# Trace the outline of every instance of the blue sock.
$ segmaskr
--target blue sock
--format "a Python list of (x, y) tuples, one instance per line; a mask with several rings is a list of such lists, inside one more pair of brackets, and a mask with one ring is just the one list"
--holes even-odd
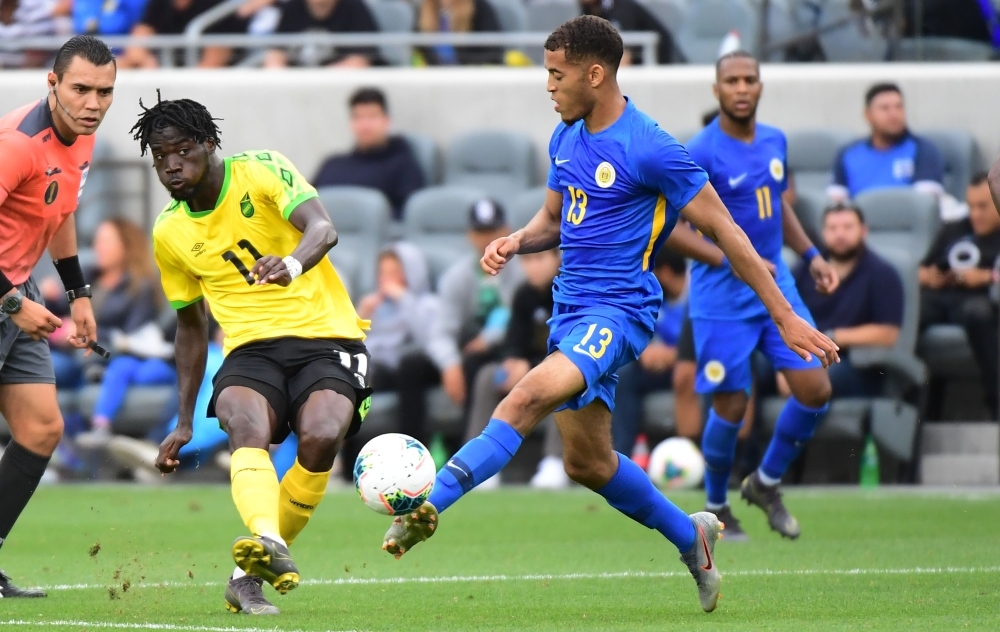
[(734, 461), (737, 444), (737, 436), (742, 423), (733, 423), (722, 418), (712, 407), (710, 411), (702, 437), (702, 451), (706, 462), (705, 483), (707, 502), (710, 508), (719, 508), (727, 503), (728, 483)]
[(619, 460), (618, 468), (612, 479), (603, 487), (595, 491), (606, 499), (610, 505), (632, 519), (649, 528), (660, 532), (683, 553), (691, 549), (695, 541), (696, 533), (690, 517), (664, 497), (651, 482), (645, 471), (625, 456), (616, 452)]
[(806, 442), (810, 439), (829, 408), (829, 403), (818, 409), (807, 408), (791, 396), (782, 410), (777, 420), (774, 434), (760, 466), (760, 472), (775, 481), (780, 480), (791, 464), (799, 455)]
[(481, 435), (471, 440), (458, 451), (437, 474), (437, 478), (429, 500), (440, 513), (453, 504), (463, 495), (479, 484), (498, 473), (510, 460), (522, 443), (523, 437), (506, 422), (493, 418), (489, 423)]

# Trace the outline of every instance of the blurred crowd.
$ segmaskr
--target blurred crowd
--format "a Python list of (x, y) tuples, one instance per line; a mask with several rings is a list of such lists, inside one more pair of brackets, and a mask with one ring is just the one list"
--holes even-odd
[[(935, 144), (908, 131), (902, 92), (890, 83), (871, 88), (863, 108), (872, 134), (844, 147), (830, 166), (829, 203), (823, 211), (813, 238), (842, 280), (833, 295), (819, 294), (808, 271), (800, 265), (795, 272), (799, 292), (821, 328), (841, 347), (843, 362), (830, 368), (835, 399), (879, 396), (885, 377), (880, 370), (851, 365), (853, 347), (894, 347), (903, 328), (906, 299), (899, 269), (867, 245), (869, 233), (865, 214), (851, 199), (870, 190), (911, 188), (935, 199), (946, 217), (919, 264), (919, 329), (945, 323), (963, 328), (977, 361), (986, 407), (997, 410), (998, 319), (995, 297), (991, 297), (1000, 250), (1000, 218), (983, 174), (975, 174), (965, 188), (964, 200), (951, 200), (943, 186), (944, 160)], [(383, 246), (377, 255), (374, 289), (356, 300), (358, 313), (372, 323), (366, 344), (372, 356), (372, 382), (377, 391), (397, 393), (400, 430), (429, 444), (435, 440), (428, 429), (428, 395), (439, 387), (463, 414), (466, 440), (479, 434), (502, 396), (547, 354), (547, 322), (553, 310), (552, 284), (561, 263), (559, 250), (518, 257), (496, 278), (482, 273), (477, 257), (491, 241), (513, 230), (503, 203), (484, 197), (465, 209), (469, 254), (454, 260), (438, 278), (433, 278), (427, 250), (403, 239)], [(110, 362), (72, 350), (65, 341), (73, 333), (70, 319), (50, 340), (60, 393), (99, 384), (99, 392), (91, 414), (67, 413), (67, 437), (56, 458), (65, 471), (86, 470), (87, 455), (107, 449), (140, 480), (155, 480), (156, 442), (176, 424), (176, 397), (155, 414), (162, 420), (147, 437), (118, 437), (115, 420), (131, 388), (175, 386), (177, 378), (173, 357), (174, 316), (162, 299), (146, 233), (126, 219), (109, 219), (99, 225), (92, 244), (96, 264), (86, 272), (101, 338), (113, 353)], [(690, 324), (687, 319), (688, 261), (664, 248), (655, 259), (654, 271), (665, 295), (654, 339), (638, 360), (620, 371), (613, 430), (615, 449), (627, 454), (643, 441), (643, 400), (654, 393), (673, 392), (675, 433), (698, 440), (706, 408), (694, 389), (696, 365)], [(408, 141), (393, 134), (385, 96), (375, 87), (357, 90), (348, 103), (356, 146), (347, 153), (328, 157), (312, 180), (317, 187), (357, 185), (382, 191), (400, 220), (408, 198), (426, 184)], [(199, 399), (194, 439), (182, 455), (193, 467), (216, 461), (227, 467), (227, 440), (215, 421), (204, 416), (212, 378), (222, 361), (221, 332), (214, 326), (208, 368)], [(559, 437), (551, 420), (541, 425), (543, 452), (531, 484), (557, 489), (570, 484), (562, 467)], [(754, 398), (788, 394), (787, 386), (762, 357), (754, 359)], [(745, 440), (746, 472), (755, 467), (755, 447), (762, 439), (754, 422), (758, 412), (751, 406), (740, 437)], [(48, 307), (58, 315), (69, 313), (58, 279), (40, 279)], [(290, 465), (295, 453), (294, 436), (276, 451), (277, 466)], [(342, 461), (350, 463), (360, 446), (348, 444)], [(796, 187), (787, 192), (789, 208), (796, 206)], [(452, 449), (463, 438), (450, 437)]]
[[(236, 11), (209, 25), (207, 34), (364, 33), (411, 30), (422, 33), (479, 33), (532, 30), (547, 31), (580, 12), (605, 17), (623, 31), (658, 33), (657, 63), (703, 62), (695, 43), (687, 48), (678, 44), (678, 29), (690, 29), (689, 40), (710, 39), (711, 54), (735, 32), (755, 42), (760, 3), (743, 0), (726, 0), (714, 13), (716, 19), (728, 21), (715, 29), (700, 24), (714, 17), (699, 14), (695, 0), (574, 0), (532, 13), (526, 10), (533, 4), (546, 4), (545, 0), (519, 1), (485, 0), (400, 0), (398, 7), (381, 12), (379, 0), (246, 0)], [(0, 4), (0, 39), (77, 34), (114, 35), (181, 35), (194, 19), (219, 4), (223, 0), (3, 0)], [(984, 60), (1000, 42), (997, 9), (987, 0), (904, 0), (904, 24), (899, 30), (903, 37), (921, 36), (984, 43)], [(388, 63), (378, 47), (332, 47), (309, 45), (267, 50), (253, 64), (273, 68), (298, 65), (315, 66), (363, 67)], [(396, 65), (523, 65), (532, 63), (522, 51), (497, 47), (455, 47), (444, 45), (417, 49), (409, 60), (392, 60)], [(801, 2), (772, 2), (771, 30), (780, 37), (820, 25), (824, 11), (870, 9), (869, 3), (828, 0)], [(247, 59), (248, 51), (209, 46), (200, 51), (198, 65), (205, 68), (224, 67)], [(135, 46), (118, 52), (120, 68), (155, 68), (162, 62), (154, 51)], [(44, 67), (48, 62), (48, 51), (0, 52), (0, 67)], [(838, 57), (824, 54), (819, 40), (795, 43), (779, 57), (790, 61), (812, 61)], [(642, 61), (640, 48), (626, 49), (624, 65)], [(173, 63), (184, 64), (184, 55), (178, 50)], [(785, 33), (788, 21), (798, 26)]]

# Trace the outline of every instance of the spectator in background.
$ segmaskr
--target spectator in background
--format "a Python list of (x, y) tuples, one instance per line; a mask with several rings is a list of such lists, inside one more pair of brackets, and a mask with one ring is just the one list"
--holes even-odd
[(853, 198), (864, 191), (882, 188), (911, 186), (917, 191), (938, 196), (943, 194), (944, 163), (941, 153), (933, 143), (908, 131), (903, 96), (898, 86), (889, 82), (873, 85), (866, 94), (864, 116), (871, 129), (870, 138), (856, 141), (842, 149), (833, 166), (833, 184), (826, 190), (830, 198), (837, 201)]
[[(134, 36), (163, 35), (173, 35), (182, 34), (193, 19), (219, 4), (222, 0), (149, 0), (142, 17), (130, 32)], [(151, 50), (140, 47), (129, 47), (118, 60), (118, 68), (158, 68), (161, 60)], [(205, 47), (202, 51), (198, 66), (202, 68), (216, 68), (228, 65), (233, 57), (233, 50), (225, 47)], [(207, 28), (206, 33), (219, 34), (245, 33), (247, 29), (247, 21), (235, 15), (231, 15)], [(184, 65), (183, 51), (175, 51), (173, 61), (175, 65)]]
[(148, 0), (74, 0), (72, 14), (75, 31), (79, 34), (102, 35), (122, 35), (129, 34), (142, 17)]
[[(213, 318), (209, 318), (209, 341), (204, 378), (198, 392), (193, 421), (193, 432), (191, 441), (180, 449), (179, 456), (183, 468), (196, 468), (207, 464), (216, 453), (228, 447), (228, 435), (220, 427), (217, 419), (207, 417), (208, 405), (213, 392), (213, 379), (221, 366), (224, 358), (222, 348), (225, 336), (218, 324)], [(132, 471), (137, 481), (144, 482), (159, 482), (165, 480), (155, 465), (160, 443), (176, 426), (178, 418), (175, 413), (168, 422), (153, 432), (152, 441), (140, 440), (120, 435), (112, 438), (108, 444), (108, 452), (118, 464)]]
[[(906, 22), (905, 37), (926, 36), (959, 38), (994, 44), (994, 48), (1000, 47), (1000, 25), (996, 4), (988, 0), (918, 0), (907, 0), (905, 4)], [(921, 26), (920, 33), (916, 32), (917, 24)]]
[[(77, 435), (77, 444), (85, 449), (103, 446), (111, 437), (111, 425), (125, 398), (128, 388), (133, 385), (173, 385), (176, 381), (176, 371), (172, 363), (173, 346), (166, 341), (158, 323), (158, 309), (161, 304), (158, 279), (152, 261), (148, 239), (140, 228), (128, 220), (114, 219), (103, 222), (96, 231), (93, 245), (98, 267), (88, 278), (92, 286), (94, 312), (98, 327), (113, 353), (111, 361), (106, 365), (89, 432)], [(71, 321), (65, 321), (64, 327), (72, 328)]]
[[(436, 33), (440, 32), (463, 33), (496, 32), (501, 31), (499, 19), (495, 10), (488, 0), (422, 0), (419, 11), (418, 29), (423, 33)], [(500, 47), (454, 47), (449, 44), (419, 49), (425, 63), (429, 65), (483, 65), (504, 63), (504, 49)]]
[(830, 366), (829, 372), (834, 398), (880, 395), (883, 376), (877, 369), (856, 369), (850, 363), (850, 348), (862, 346), (892, 347), (896, 342), (903, 322), (904, 300), (902, 281), (892, 265), (867, 248), (866, 241), (868, 231), (861, 211), (851, 204), (836, 204), (825, 210), (821, 235), (826, 255), (840, 279), (840, 284), (832, 294), (819, 293), (806, 265), (799, 264), (794, 273), (798, 291), (816, 321), (817, 329), (825, 332), (841, 349), (841, 362)]
[[(31, 37), (63, 35), (71, 35), (73, 25), (70, 16), (73, 6), (73, 0), (1, 0), (0, 5), (0, 41)], [(0, 51), (0, 68), (40, 68), (48, 64), (52, 56), (52, 51)]]
[[(285, 34), (314, 32), (335, 33), (354, 33), (377, 32), (378, 28), (373, 16), (363, 0), (288, 0), (281, 8), (281, 16), (276, 32)], [(330, 47), (310, 44), (294, 49), (272, 49), (267, 52), (264, 64), (265, 68), (280, 68), (288, 66), (325, 66), (347, 68), (364, 68), (380, 62), (377, 47)]]
[[(465, 435), (466, 443), (479, 435), (487, 426), (497, 405), (525, 375), (548, 355), (549, 328), (547, 322), (552, 315), (553, 306), (552, 287), (561, 262), (561, 254), (557, 248), (546, 251), (519, 256), (526, 280), (517, 290), (513, 299), (510, 317), (502, 349), (502, 361), (485, 364), (475, 377)], [(553, 418), (549, 416), (541, 423), (545, 433), (543, 457), (531, 482), (532, 487), (546, 489), (563, 489), (571, 484), (564, 468), (562, 442)], [(479, 485), (493, 488), (501, 484), (499, 474)]]
[[(417, 247), (409, 243), (399, 242), (383, 249), (379, 256), (377, 290), (360, 301), (358, 305), (359, 318), (371, 320), (371, 324), (365, 343), (371, 358), (371, 379), (373, 386), (380, 392), (395, 391), (399, 394), (401, 431), (427, 443), (424, 433), (425, 405), (425, 390), (440, 383), (439, 372), (427, 353), (429, 342), (427, 331), (437, 317), (439, 306), (437, 298), (431, 293), (429, 272), (425, 257)], [(348, 454), (344, 461), (353, 466), (359, 444), (352, 454)]]
[(997, 411), (998, 369), (998, 330), (997, 309), (989, 295), (993, 269), (1000, 254), (1000, 217), (992, 200), (985, 172), (972, 178), (965, 194), (970, 213), (967, 219), (942, 225), (919, 270), (921, 293), (920, 331), (934, 324), (957, 324), (964, 328), (979, 368), (989, 410)]
[(510, 233), (503, 208), (493, 200), (485, 199), (474, 204), (470, 211), (468, 238), (475, 252), (460, 259), (442, 275), (438, 287), (441, 304), (439, 316), (430, 329), (430, 344), (428, 350), (441, 375), (441, 383), (451, 400), (462, 407), (467, 398), (467, 388), (483, 365), (499, 358), (500, 345), (505, 335), (514, 294), (523, 281), (523, 271), (516, 257), (498, 276), (485, 275), (478, 261), (486, 247), (494, 240)]
[(643, 417), (643, 398), (654, 391), (668, 390), (672, 387), (673, 370), (678, 354), (678, 342), (687, 310), (687, 266), (684, 257), (667, 248), (661, 248), (654, 262), (654, 272), (663, 290), (664, 302), (660, 310), (653, 338), (637, 360), (621, 368), (618, 373), (619, 377), (612, 420), (612, 433), (614, 448), (618, 453), (631, 455), (637, 435), (641, 432)]
[[(578, 0), (584, 14), (597, 16), (608, 20), (620, 31), (657, 32), (660, 37), (657, 52), (657, 64), (681, 63), (685, 61), (675, 44), (674, 37), (667, 27), (645, 7), (636, 0)], [(643, 63), (641, 47), (625, 48), (621, 66)]]
[(355, 147), (350, 153), (331, 156), (321, 166), (313, 182), (313, 186), (352, 185), (370, 187), (380, 190), (391, 203), (395, 220), (401, 219), (404, 206), (409, 196), (426, 185), (423, 173), (408, 142), (400, 136), (390, 135), (391, 122), (384, 93), (376, 88), (363, 88), (356, 91), (349, 100), (351, 130), (355, 140)]

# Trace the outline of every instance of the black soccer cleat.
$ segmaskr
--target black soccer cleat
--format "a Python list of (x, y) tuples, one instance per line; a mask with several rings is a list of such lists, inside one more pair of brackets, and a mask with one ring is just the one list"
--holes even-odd
[(299, 574), (286, 546), (266, 537), (241, 536), (235, 540), (232, 549), (233, 558), (238, 567), (248, 574), (258, 577), (271, 584), (279, 593), (283, 595), (297, 587), (300, 580)]
[(4, 571), (0, 570), (0, 598), (37, 598), (48, 597), (45, 592), (38, 590), (34, 590), (22, 589), (12, 584), (11, 579)]
[(760, 480), (758, 472), (755, 471), (744, 479), (741, 486), (741, 496), (750, 505), (755, 505), (765, 511), (771, 529), (792, 540), (797, 539), (801, 532), (798, 522), (787, 510), (784, 505), (781, 492), (778, 485), (767, 486)]
[(233, 613), (243, 613), (253, 615), (275, 615), (280, 613), (279, 609), (268, 601), (264, 596), (262, 589), (263, 579), (248, 575), (238, 578), (229, 580), (225, 596), (227, 610)]
[(726, 504), (722, 509), (715, 510), (707, 508), (703, 511), (715, 514), (721, 523), (725, 524), (725, 541), (742, 542), (749, 541), (749, 535), (743, 530), (739, 521), (733, 514), (730, 505)]

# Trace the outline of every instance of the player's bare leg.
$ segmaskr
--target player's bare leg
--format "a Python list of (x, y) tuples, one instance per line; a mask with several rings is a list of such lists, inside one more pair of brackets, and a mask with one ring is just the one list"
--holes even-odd
[(697, 584), (701, 606), (707, 613), (716, 609), (721, 579), (713, 557), (715, 543), (720, 537), (724, 526), (713, 513), (703, 512), (687, 516), (667, 501), (652, 485), (641, 469), (624, 456), (614, 452), (611, 441), (611, 412), (603, 401), (597, 400), (578, 411), (564, 410), (554, 414), (563, 441), (565, 470), (572, 480), (602, 495), (614, 507), (640, 524), (659, 531), (675, 544), (680, 543), (681, 561), (687, 566)]
[[(232, 451), (231, 477), (233, 498), (241, 517), (252, 535), (237, 537), (232, 546), (233, 559), (242, 573), (258, 577), (269, 583), (283, 595), (299, 584), (299, 574), (280, 535), (278, 515), (279, 485), (268, 451), (277, 420), (276, 415), (264, 397), (250, 388), (235, 385), (226, 387), (218, 396), (215, 407), (220, 422), (229, 435)], [(238, 580), (242, 574), (236, 571), (230, 581)]]
[[(0, 385), (0, 410), (10, 426), (13, 440), (0, 460), (0, 544), (6, 539), (19, 516), (32, 496), (63, 433), (63, 421), (57, 401), (55, 384), (36, 383), (32, 384), (12, 384)], [(20, 589), (12, 584), (10, 578), (0, 570), (0, 596), (5, 598), (18, 597), (45, 597), (45, 592)]]
[(759, 469), (746, 477), (741, 486), (741, 496), (751, 505), (756, 505), (766, 513), (770, 527), (785, 537), (796, 539), (801, 533), (799, 523), (785, 508), (779, 485), (780, 479), (814, 433), (826, 410), (832, 391), (827, 371), (821, 368), (801, 370), (786, 370), (782, 372), (788, 383), (792, 396), (778, 420), (773, 437)]
[[(415, 545), (429, 538), (435, 533), (438, 523), (438, 512), (446, 509), (462, 495), (500, 470), (520, 444), (521, 439), (532, 431), (537, 424), (563, 402), (584, 387), (583, 377), (578, 369), (560, 352), (551, 355), (529, 372), (499, 404), (489, 425), (483, 434), (469, 442), (441, 470), (429, 501), (409, 515), (396, 517), (384, 539), (383, 548), (398, 559)], [(490, 442), (480, 447), (487, 449), (493, 446), (497, 448), (493, 454), (488, 454), (483, 450), (474, 451), (471, 457), (464, 456), (476, 449), (479, 441)]]

